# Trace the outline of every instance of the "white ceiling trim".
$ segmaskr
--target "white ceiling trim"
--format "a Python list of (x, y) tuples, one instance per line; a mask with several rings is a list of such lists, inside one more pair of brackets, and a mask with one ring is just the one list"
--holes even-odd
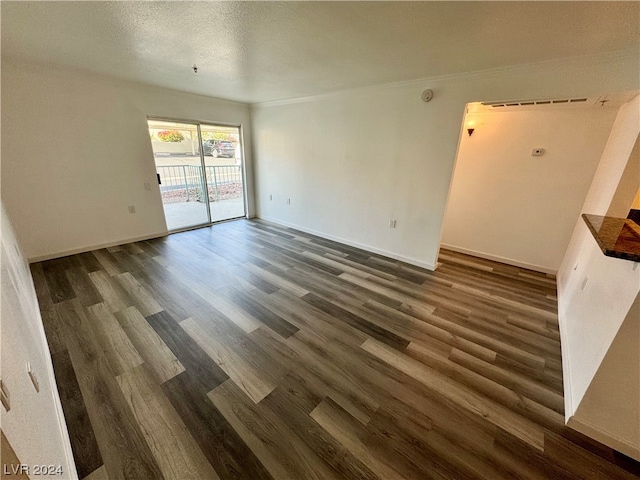
[[(210, 99), (214, 99), (219, 102), (235, 105), (250, 106), (250, 103), (198, 93), (136, 80), (126, 79), (118, 76), (103, 74), (77, 68), (55, 64), (42, 63), (22, 60), (12, 56), (6, 55), (1, 56), (2, 68), (6, 65), (29, 72), (31, 71), (52, 73), (50, 72), (56, 72), (60, 75), (79, 75), (93, 79), (94, 81), (126, 86), (132, 88), (150, 89)], [(129, 1), (127, 0), (117, 0), (120, 1)]]
[(594, 54), (589, 54), (560, 59), (555, 59), (532, 63), (528, 63), (483, 70), (443, 75), (412, 80), (371, 86), (367, 86), (310, 96), (262, 102), (251, 103), (251, 108), (265, 108), (293, 104), (314, 102), (320, 100), (362, 93), (362, 94), (391, 89), (420, 87), (421, 88), (428, 88), (434, 84), (478, 78), (490, 78), (512, 73), (525, 73), (542, 68), (549, 69), (562, 66), (569, 66), (604, 65), (627, 61), (634, 62), (640, 66), (640, 46), (634, 48)]

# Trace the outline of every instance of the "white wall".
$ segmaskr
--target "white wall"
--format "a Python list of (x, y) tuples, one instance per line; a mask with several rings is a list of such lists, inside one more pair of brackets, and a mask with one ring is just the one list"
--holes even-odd
[[(31, 275), (8, 216), (3, 205), (1, 205), (1, 290), (2, 294), (1, 311), (1, 377), (10, 394), (10, 409), (7, 413), (4, 408), (0, 407), (2, 429), (22, 463), (29, 465), (61, 465), (64, 479), (78, 478), (76, 472), (65, 422), (56, 386), (51, 359), (42, 324), (41, 316)], [(38, 380), (41, 391), (36, 392), (27, 373), (27, 361), (30, 365)], [(44, 478), (30, 474), (30, 478)]]
[[(640, 290), (640, 269), (635, 262), (604, 256), (583, 221), (578, 219), (569, 246), (558, 273), (558, 311), (562, 342), (565, 401), (565, 414), (568, 420), (574, 415), (594, 377)], [(640, 131), (640, 97), (637, 97), (620, 108), (581, 213), (604, 215), (608, 209)], [(605, 427), (598, 440), (610, 444)], [(637, 351), (639, 342), (637, 338), (634, 345)], [(633, 358), (632, 352), (628, 352), (628, 358)], [(632, 408), (639, 409), (640, 405), (636, 404)], [(609, 404), (600, 408), (612, 408)], [(589, 424), (590, 418), (582, 418)], [(587, 284), (581, 288), (586, 278)], [(632, 403), (634, 398), (627, 398)]]
[(569, 425), (592, 437), (600, 438), (605, 434), (608, 443), (615, 449), (640, 461), (640, 295), (639, 293), (597, 371), (573, 417), (569, 418)]
[(608, 209), (605, 215), (620, 218), (626, 218), (634, 204), (637, 196), (640, 196), (640, 136), (638, 136), (626, 166)]
[[(252, 110), (257, 186), (257, 213), (261, 217), (353, 244), (430, 268), (434, 268), (439, 246), (442, 223), (465, 105), (469, 102), (597, 94), (619, 92), (638, 88), (638, 55), (615, 55), (573, 59), (469, 75), (430, 79), (398, 85), (359, 90), (289, 102), (276, 102), (254, 106)], [(436, 94), (430, 103), (422, 103), (419, 95), (426, 88), (432, 88)], [(390, 229), (387, 224), (390, 217), (397, 219), (397, 229)]]
[[(167, 230), (164, 218), (146, 119), (148, 115), (244, 125), (248, 193), (252, 191), (250, 112), (247, 105), (68, 71), (62, 71), (31, 65), (9, 63), (2, 59), (2, 197), (11, 216), (27, 257), (32, 260), (52, 257), (105, 245), (165, 234)], [(135, 205), (137, 213), (129, 215), (127, 205)], [(254, 212), (253, 198), (249, 197), (249, 214)], [(144, 182), (152, 184), (152, 191), (145, 191)]]
[[(442, 234), (442, 246), (466, 253), (550, 273), (556, 273), (562, 260), (617, 112), (617, 108), (596, 107), (586, 108), (560, 105), (553, 107), (541, 106), (534, 110), (469, 113), (466, 118), (479, 125), (470, 137), (464, 132), (460, 142)], [(544, 156), (534, 157), (530, 154), (534, 148), (545, 148)]]

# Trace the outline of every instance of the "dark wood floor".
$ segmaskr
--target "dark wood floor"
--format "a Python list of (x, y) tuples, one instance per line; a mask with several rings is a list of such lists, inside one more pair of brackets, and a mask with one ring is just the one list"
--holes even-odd
[(562, 378), (554, 277), (443, 250), (436, 273), (265, 222), (244, 220), (31, 265), (79, 475), (86, 478), (189, 479), (491, 479), (619, 479), (638, 478), (639, 464), (563, 426)]

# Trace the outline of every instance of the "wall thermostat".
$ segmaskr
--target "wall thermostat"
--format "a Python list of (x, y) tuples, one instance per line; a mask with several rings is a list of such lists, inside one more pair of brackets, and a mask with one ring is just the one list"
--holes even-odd
[(541, 156), (544, 154), (545, 150), (542, 148), (536, 148), (532, 150), (532, 156)]
[(431, 89), (427, 89), (422, 92), (421, 99), (425, 102), (429, 102), (433, 97), (433, 92)]

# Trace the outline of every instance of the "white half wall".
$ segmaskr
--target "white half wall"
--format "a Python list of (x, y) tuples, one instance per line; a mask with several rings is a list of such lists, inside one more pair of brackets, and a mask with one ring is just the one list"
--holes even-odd
[(640, 461), (640, 294), (638, 294), (586, 392), (573, 417), (568, 420), (569, 425), (587, 435), (608, 444), (613, 448)]
[[(470, 137), (466, 132), (466, 127), (461, 139), (443, 227), (442, 246), (474, 255), (494, 259), (548, 273), (557, 273), (613, 124), (618, 108), (595, 107), (588, 108), (559, 105), (548, 107), (539, 107), (535, 110), (468, 113), (466, 118), (478, 125)], [(544, 156), (531, 156), (533, 148), (545, 148)]]
[[(640, 269), (635, 262), (604, 256), (581, 217), (577, 222), (568, 248), (558, 273), (558, 313), (562, 343), (565, 401), (565, 415), (567, 419), (573, 417), (589, 389), (594, 378), (640, 291)], [(605, 216), (614, 195), (640, 132), (640, 97), (636, 97), (620, 108), (581, 212)], [(608, 427), (598, 419), (591, 419), (586, 408), (587, 414), (581, 420), (587, 424), (595, 423), (606, 433)], [(640, 339), (636, 338), (632, 343), (636, 351), (640, 346)], [(605, 402), (599, 408), (610, 409), (616, 406)], [(616, 447), (601, 434), (598, 440)], [(619, 418), (618, 422), (633, 421), (633, 418)], [(619, 393), (610, 392), (610, 396), (613, 400)], [(635, 357), (629, 351), (627, 357), (630, 361)], [(599, 383), (606, 382), (607, 378), (600, 378)], [(635, 404), (634, 409), (640, 409), (640, 404)], [(613, 436), (615, 428), (611, 426)]]
[[(250, 216), (254, 213), (251, 149), (250, 114), (248, 105), (74, 72), (9, 62), (2, 59), (2, 197), (29, 260), (47, 258), (167, 234), (147, 123), (147, 116), (167, 117), (243, 125), (244, 131), (245, 163)], [(135, 205), (137, 214), (128, 214), (128, 205)], [(144, 183), (151, 183), (151, 191), (145, 191)]]
[[(56, 384), (51, 358), (44, 331), (32, 277), (9, 218), (2, 203), (1, 208), (1, 288), (2, 295), (1, 308), (1, 376), (10, 396), (10, 409), (7, 413), (2, 406), (0, 415), (2, 429), (21, 462), (32, 467), (36, 465), (52, 465), (61, 467), (62, 473), (59, 478), (72, 479), (77, 478), (71, 447)], [(38, 379), (40, 391), (36, 391), (27, 372), (27, 362)], [(44, 478), (30, 470), (30, 478)]]
[[(252, 111), (256, 176), (257, 216), (335, 238), (420, 265), (433, 268), (436, 263), (444, 215), (465, 106), (468, 102), (543, 98), (581, 95), (588, 96), (638, 89), (638, 58), (636, 54), (612, 54), (607, 56), (572, 59), (468, 75), (429, 79), (409, 83), (365, 89), (291, 101), (254, 105)], [(421, 92), (427, 88), (434, 89), (434, 97), (428, 104), (421, 101)], [(389, 218), (397, 219), (397, 228), (389, 228)]]

